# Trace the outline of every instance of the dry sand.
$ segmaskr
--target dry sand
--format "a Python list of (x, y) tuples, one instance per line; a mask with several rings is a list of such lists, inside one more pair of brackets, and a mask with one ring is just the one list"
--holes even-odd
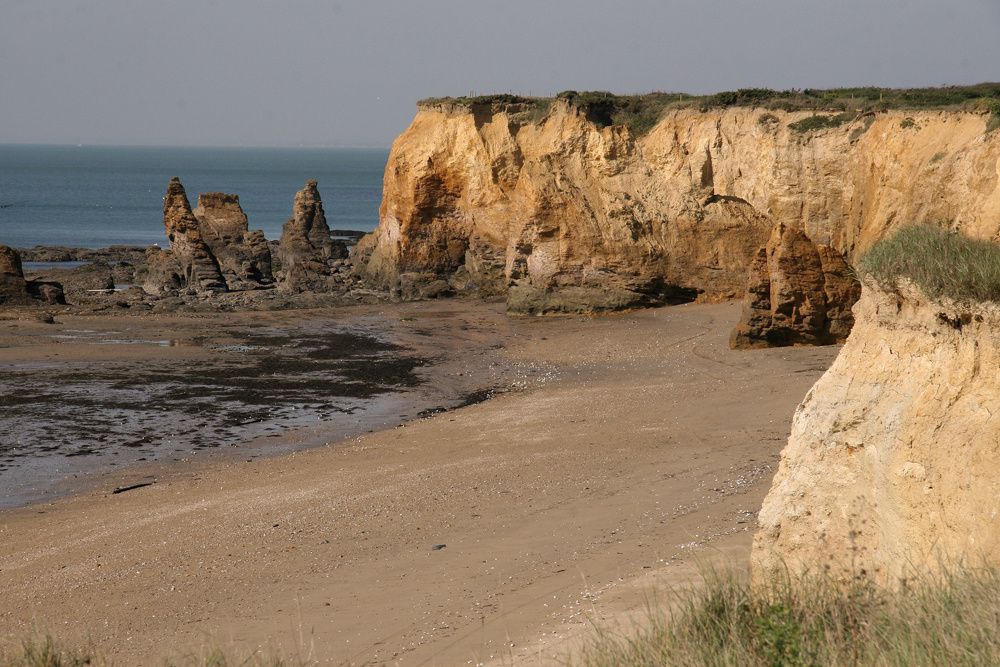
[(680, 306), (598, 318), (527, 319), (510, 321), (505, 354), (513, 362), (552, 369), (525, 389), (472, 406), (312, 450), (267, 459), (216, 462), (161, 471), (159, 484), (117, 495), (108, 494), (111, 477), (100, 488), (52, 502), (0, 513), (0, 643), (44, 631), (71, 642), (88, 640), (119, 664), (158, 664), (163, 657), (219, 647), (239, 653), (259, 648), (330, 664), (452, 665), (494, 661), (533, 665), (566, 655), (588, 631), (588, 618), (618, 623), (642, 607), (650, 588), (690, 579), (696, 560), (721, 555), (739, 565), (746, 562), (757, 509), (770, 481), (796, 405), (836, 355), (837, 347), (731, 352), (725, 340), (739, 313), (737, 304)]

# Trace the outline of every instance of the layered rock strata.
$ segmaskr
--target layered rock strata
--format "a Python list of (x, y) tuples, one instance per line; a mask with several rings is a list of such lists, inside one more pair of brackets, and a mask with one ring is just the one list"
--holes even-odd
[(928, 299), (914, 287), (902, 284), (897, 294), (866, 284), (855, 309), (856, 325), (835, 363), (809, 392), (795, 413), (791, 434), (772, 486), (761, 508), (753, 550), (755, 575), (763, 576), (789, 568), (794, 572), (825, 569), (847, 576), (863, 574), (887, 582), (963, 560), (968, 564), (1000, 563), (1000, 532), (995, 527), (1000, 508), (1000, 421), (994, 419), (1000, 387), (1000, 306)]
[(297, 192), (294, 199), (292, 216), (283, 226), (278, 253), (280, 266), (279, 287), (284, 290), (294, 292), (312, 291), (327, 292), (339, 287), (342, 282), (337, 271), (347, 256), (346, 244), (332, 240), (330, 229), (326, 221), (322, 200), (315, 180), (308, 180), (303, 189)]
[(671, 110), (641, 138), (624, 126), (599, 126), (569, 103), (555, 100), (543, 117), (523, 104), (423, 105), (408, 129), (394, 143), (386, 169), (379, 228), (359, 244), (353, 257), (362, 276), (380, 286), (418, 297), (421, 287), (447, 283), (453, 289), (507, 298), (512, 312), (600, 310), (686, 298), (721, 299), (743, 295), (748, 266), (777, 223), (802, 230), (818, 245), (831, 247), (852, 261), (867, 247), (902, 224), (947, 218), (971, 236), (990, 237), (1000, 233), (1000, 187), (998, 183), (999, 132), (985, 133), (986, 117), (972, 113), (907, 111), (864, 115), (838, 126), (803, 132), (789, 126), (813, 113), (736, 108), (703, 112), (695, 109)]
[(271, 262), (271, 251), (262, 230), (249, 230), (248, 219), (240, 204), (238, 195), (217, 192), (199, 194), (198, 205), (192, 213), (198, 222), (202, 239), (218, 265), (223, 278), (229, 291), (240, 291), (265, 287), (274, 284)]
[(181, 181), (175, 177), (170, 181), (163, 205), (164, 225), (170, 245), (168, 250), (150, 249), (146, 256), (147, 273), (142, 288), (150, 294), (159, 295), (181, 290), (207, 294), (261, 288), (273, 284), (269, 247), (262, 231), (249, 231), (247, 218), (240, 206), (238, 196), (222, 193), (210, 193), (200, 196), (198, 209), (193, 212)]
[(0, 245), (0, 305), (33, 305), (38, 303), (55, 304), (65, 304), (65, 299), (62, 287), (56, 282), (33, 280), (26, 280), (24, 274), (20, 256), (14, 249), (4, 245)]
[(747, 290), (741, 320), (732, 333), (730, 343), (733, 348), (749, 348), (808, 344), (819, 345), (843, 342), (849, 334), (854, 322), (851, 308), (860, 296), (861, 287), (843, 256), (836, 250), (828, 246), (814, 244), (803, 231), (779, 223), (773, 230), (768, 243), (758, 251), (751, 261)]
[(223, 292), (227, 288), (219, 266), (202, 237), (200, 226), (193, 213), (183, 186), (178, 178), (174, 176), (169, 183), (163, 203), (164, 226), (171, 247), (167, 250), (150, 249), (146, 256), (147, 274), (143, 287), (145, 291), (155, 294), (184, 289), (199, 292)]

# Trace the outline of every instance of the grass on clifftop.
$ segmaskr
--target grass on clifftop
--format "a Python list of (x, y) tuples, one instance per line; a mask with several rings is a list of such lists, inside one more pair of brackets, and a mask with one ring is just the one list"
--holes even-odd
[(418, 102), (418, 107), (450, 104), (472, 108), (478, 106), (505, 106), (532, 113), (535, 120), (542, 118), (554, 99), (564, 100), (580, 109), (589, 119), (600, 127), (627, 125), (637, 137), (643, 135), (653, 127), (668, 109), (696, 108), (704, 111), (732, 107), (757, 107), (772, 110), (829, 112), (839, 114), (835, 116), (816, 116), (817, 120), (807, 119), (791, 125), (800, 132), (837, 126), (863, 112), (901, 109), (914, 110), (963, 110), (989, 113), (988, 131), (1000, 127), (1000, 83), (984, 83), (974, 85), (911, 89), (894, 89), (869, 87), (824, 89), (778, 90), (763, 88), (749, 88), (706, 95), (691, 95), (683, 93), (657, 92), (635, 95), (619, 95), (604, 91), (564, 91), (553, 98), (498, 94), (475, 96), (427, 98)]
[(667, 604), (671, 612), (651, 611), (636, 629), (622, 633), (598, 628), (583, 649), (570, 663), (587, 667), (716, 666), (889, 665), (1000, 665), (1000, 574), (992, 569), (974, 570), (966, 569), (911, 583), (896, 591), (888, 590), (863, 580), (840, 586), (825, 577), (776, 581), (764, 586), (752, 586), (744, 579), (728, 574), (709, 574), (704, 586), (672, 594)]
[(929, 225), (919, 225), (902, 229), (890, 237), (876, 244), (859, 260), (858, 269), (861, 276), (869, 278), (885, 288), (895, 289), (900, 279), (909, 279), (930, 298), (946, 297), (961, 301), (1000, 301), (1000, 245), (988, 241), (976, 240), (946, 229)]

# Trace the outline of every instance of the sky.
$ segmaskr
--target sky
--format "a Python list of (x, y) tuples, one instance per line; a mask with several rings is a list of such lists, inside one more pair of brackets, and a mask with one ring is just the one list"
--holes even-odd
[(656, 90), (702, 93), (746, 87), (796, 88), (859, 85), (906, 87), (1000, 81), (1000, 0), (349, 0), (0, 0), (0, 143), (45, 143), (143, 145), (387, 147), (412, 119), (416, 101), (424, 97), (509, 92), (547, 96), (566, 89), (635, 93)]

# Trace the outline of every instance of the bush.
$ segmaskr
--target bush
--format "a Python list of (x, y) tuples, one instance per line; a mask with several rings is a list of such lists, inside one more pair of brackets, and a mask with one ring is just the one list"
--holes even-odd
[(986, 568), (980, 570), (966, 569), (913, 580), (898, 589), (881, 588), (865, 578), (843, 583), (819, 574), (795, 580), (787, 576), (762, 585), (751, 585), (745, 578), (730, 574), (708, 573), (704, 585), (669, 595), (667, 610), (651, 609), (638, 627), (621, 634), (599, 627), (573, 663), (589, 667), (678, 665), (761, 666), (828, 665), (951, 665), (1000, 664), (1000, 577), (994, 569)]
[(789, 124), (789, 128), (798, 133), (805, 133), (818, 130), (837, 127), (856, 118), (856, 114), (848, 111), (843, 113), (834, 115), (814, 115)]
[(908, 129), (914, 127), (916, 124), (915, 120), (911, 117), (905, 117), (900, 123), (900, 127), (903, 129)]
[(861, 258), (858, 265), (859, 273), (887, 289), (896, 289), (901, 279), (910, 280), (930, 298), (946, 297), (962, 301), (989, 301), (1000, 302), (1000, 245), (988, 241), (976, 240), (940, 227), (919, 225), (902, 229), (892, 236), (878, 243)]

